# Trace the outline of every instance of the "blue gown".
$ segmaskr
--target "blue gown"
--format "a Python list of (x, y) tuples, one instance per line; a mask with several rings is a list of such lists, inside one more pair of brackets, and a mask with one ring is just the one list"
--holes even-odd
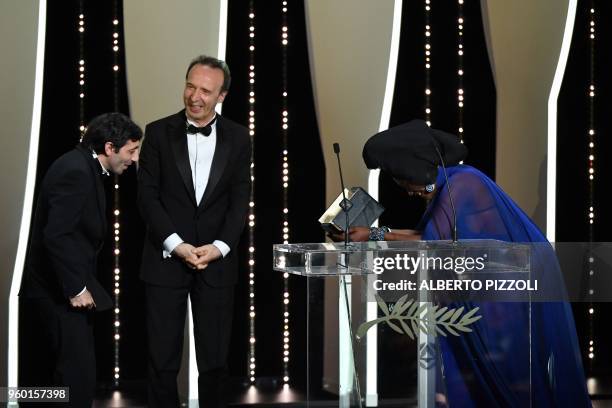
[[(458, 336), (439, 337), (446, 397), (450, 407), (518, 407), (569, 407), (573, 408), (592, 407), (587, 389), (571, 307), (567, 302), (526, 303), (492, 302), (479, 304), (483, 318), (472, 325), (473, 332)], [(563, 289), (563, 283), (556, 258), (544, 235), (522, 210), (490, 178), (474, 168), (463, 164), (447, 168), (457, 215), (458, 239), (494, 239), (512, 242), (542, 242), (539, 253), (532, 254), (533, 264), (544, 281), (539, 284)], [(429, 205), (420, 224), (424, 240), (447, 240), (451, 238), (452, 215), (444, 173), (440, 167), (436, 184), (438, 193)], [(531, 349), (529, 339), (531, 331)]]

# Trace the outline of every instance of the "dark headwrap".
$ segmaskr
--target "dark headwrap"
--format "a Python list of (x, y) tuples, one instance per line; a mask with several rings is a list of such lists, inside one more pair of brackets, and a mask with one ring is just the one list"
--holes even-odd
[[(406, 180), (417, 185), (425, 185), (434, 183), (436, 179), (441, 155), (446, 166), (456, 165), (467, 157), (467, 149), (455, 135), (431, 128), (422, 120), (413, 120), (407, 123), (385, 130), (371, 137), (366, 143), (363, 150), (363, 158), (366, 165), (369, 169), (380, 169), (397, 179)], [(440, 154), (436, 150), (436, 146)]]

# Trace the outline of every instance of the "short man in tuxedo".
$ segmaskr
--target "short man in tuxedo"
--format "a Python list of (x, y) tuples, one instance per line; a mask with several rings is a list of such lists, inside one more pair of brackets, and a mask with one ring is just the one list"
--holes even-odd
[(250, 190), (250, 139), (246, 128), (217, 114), (214, 107), (225, 99), (230, 83), (230, 71), (224, 62), (208, 56), (198, 56), (188, 67), (183, 99), (185, 109), (147, 125), (139, 165), (139, 205), (147, 227), (142, 260), (141, 276), (145, 283), (149, 353), (148, 400), (151, 407), (178, 407), (177, 377), (180, 367), (187, 299), (191, 299), (196, 356), (199, 374), (198, 384), (200, 407), (221, 407), (226, 405), (227, 356), (230, 338), (234, 291), (238, 269), (237, 247), (247, 215)]
[[(95, 354), (91, 312), (112, 308), (112, 300), (96, 279), (97, 257), (104, 242), (107, 228), (103, 179), (111, 173), (122, 174), (130, 165), (138, 160), (142, 130), (128, 118), (120, 113), (108, 113), (97, 117), (91, 121), (81, 142), (76, 148), (61, 156), (51, 165), (42, 181), (32, 227), (29, 250), (20, 293), (25, 309), (33, 312), (37, 319), (35, 329), (45, 354), (50, 354), (48, 372), (41, 374), (38, 386), (53, 385), (69, 387), (70, 407), (88, 407), (92, 405), (96, 381)], [(37, 370), (46, 371), (40, 365)]]

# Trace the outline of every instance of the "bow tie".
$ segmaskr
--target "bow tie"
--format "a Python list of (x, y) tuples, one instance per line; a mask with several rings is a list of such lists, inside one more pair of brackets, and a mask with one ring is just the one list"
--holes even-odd
[(195, 126), (187, 122), (186, 130), (187, 134), (195, 134), (200, 133), (207, 137), (211, 134), (212, 130), (212, 125), (216, 120), (216, 116), (214, 117), (212, 121), (207, 124), (206, 126), (200, 127)]

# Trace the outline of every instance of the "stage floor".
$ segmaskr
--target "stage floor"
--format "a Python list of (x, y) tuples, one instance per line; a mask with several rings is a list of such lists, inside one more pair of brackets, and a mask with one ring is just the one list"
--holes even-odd
[[(269, 385), (245, 387), (236, 382), (232, 385), (230, 407), (236, 408), (257, 407), (284, 408), (305, 406), (303, 393), (290, 389), (278, 389)], [(94, 403), (94, 408), (137, 408), (146, 407), (146, 388), (144, 382), (129, 383), (123, 390), (99, 390)], [(593, 408), (612, 408), (612, 378), (589, 378), (588, 383), (589, 392), (592, 396)], [(415, 400), (384, 400), (379, 403), (379, 407), (416, 407)], [(333, 401), (331, 396), (320, 395), (316, 402), (311, 402), (310, 406), (317, 407), (337, 407), (337, 402)]]

